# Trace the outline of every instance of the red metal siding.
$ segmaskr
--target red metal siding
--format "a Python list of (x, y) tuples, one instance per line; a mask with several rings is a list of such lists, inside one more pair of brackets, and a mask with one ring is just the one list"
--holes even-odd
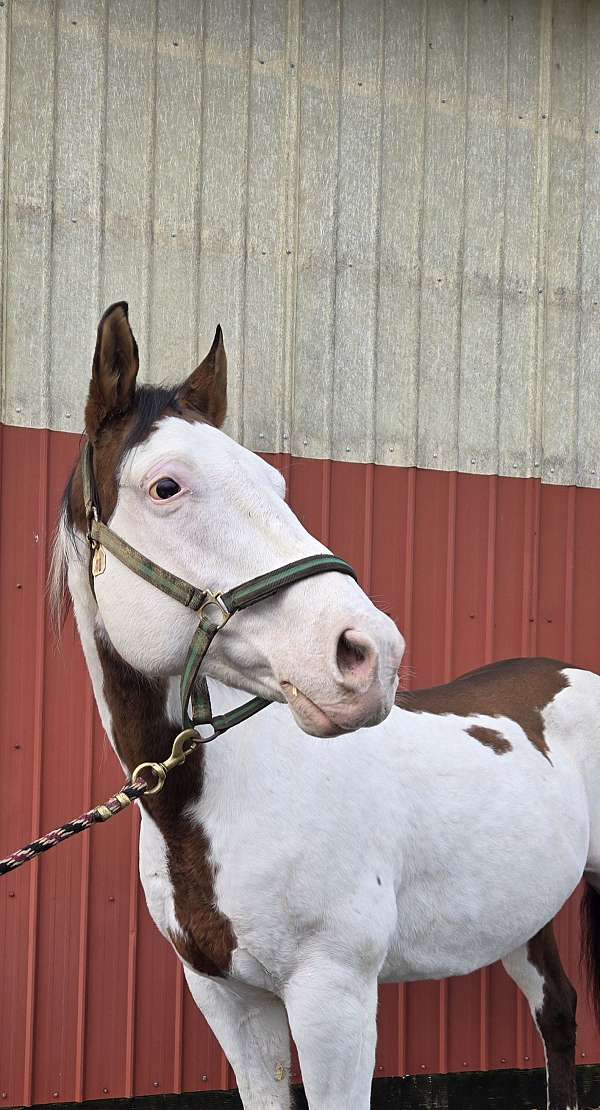
[[(416, 686), (436, 682), (493, 658), (532, 653), (555, 655), (600, 670), (600, 595), (597, 556), (600, 545), (600, 491), (542, 486), (536, 481), (277, 457), (271, 457), (287, 476), (291, 503), (310, 529), (356, 566), (366, 590), (397, 619), (409, 643), (403, 681)], [(0, 1093), (6, 1105), (228, 1088), (233, 1083), (232, 1073), (186, 991), (175, 957), (149, 921), (137, 881), (135, 816), (128, 815), (66, 845), (0, 883), (0, 1011), (4, 1017), (0, 1053)], [(122, 778), (97, 718), (71, 618), (58, 646), (48, 630), (44, 585), (58, 500), (78, 448), (78, 438), (64, 433), (1, 428), (0, 571), (0, 855), (103, 798)], [(382, 989), (377, 1071), (380, 1075), (539, 1065), (544, 1059), (524, 1003), (499, 967), (465, 979)], [(577, 981), (578, 941), (576, 896), (559, 917), (559, 940), (570, 975)], [(579, 1061), (600, 1061), (600, 1045), (582, 991), (579, 1018)]]

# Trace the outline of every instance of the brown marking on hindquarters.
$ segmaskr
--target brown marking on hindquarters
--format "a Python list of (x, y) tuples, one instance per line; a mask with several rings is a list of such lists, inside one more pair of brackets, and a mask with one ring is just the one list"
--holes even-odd
[(495, 730), (481, 726), (473, 725), (466, 729), (465, 731), (485, 746), (490, 748), (498, 755), (506, 754), (507, 752), (512, 751), (512, 745), (502, 734)]
[(563, 968), (555, 940), (552, 921), (527, 943), (528, 959), (544, 979), (542, 1008), (536, 1012), (536, 1020), (546, 1048), (548, 1072), (548, 1110), (573, 1110), (577, 1105), (576, 1074), (575, 1061), (577, 995)]
[[(201, 826), (184, 815), (186, 807), (198, 801), (203, 790), (204, 752), (200, 747), (186, 763), (185, 770), (177, 769), (170, 775), (160, 795), (142, 798), (142, 803), (159, 827), (167, 847), (169, 875), (173, 886), (175, 912), (182, 932), (171, 936), (175, 949), (197, 972), (212, 975), (223, 975), (229, 968), (236, 939), (231, 923), (217, 908), (215, 900), (215, 871), (210, 859), (210, 844)], [(104, 691), (111, 713), (114, 740), (119, 756), (131, 772), (141, 762), (162, 761), (168, 756), (179, 727), (168, 718), (166, 710), (167, 684), (162, 680), (152, 680), (133, 670), (101, 636), (96, 636), (96, 643), (103, 671)]]
[(396, 699), (398, 705), (409, 712), (428, 713), (439, 715), (453, 714), (464, 717), (483, 715), (494, 717), (505, 717), (518, 723), (536, 749), (549, 761), (549, 750), (545, 739), (542, 712), (570, 682), (562, 672), (568, 665), (555, 660), (540, 658), (506, 660), (492, 664), (466, 674), (447, 684), (416, 691), (400, 691)]

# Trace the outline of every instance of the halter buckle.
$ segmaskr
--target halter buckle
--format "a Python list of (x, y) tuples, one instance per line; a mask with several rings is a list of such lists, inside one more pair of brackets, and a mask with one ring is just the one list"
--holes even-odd
[(94, 578), (104, 573), (106, 566), (106, 553), (103, 547), (99, 544), (93, 547), (92, 566), (92, 575)]
[[(217, 630), (222, 629), (232, 615), (225, 603), (220, 592), (214, 593), (207, 589), (205, 599), (197, 611), (201, 619), (209, 614), (205, 611), (213, 609), (210, 618), (212, 623), (216, 626)], [(217, 620), (213, 619), (213, 612), (216, 616)]]

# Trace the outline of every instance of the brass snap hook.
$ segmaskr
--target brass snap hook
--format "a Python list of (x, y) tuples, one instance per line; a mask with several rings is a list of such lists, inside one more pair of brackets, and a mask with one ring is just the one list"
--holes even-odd
[(131, 778), (132, 783), (139, 779), (146, 781), (143, 772), (149, 770), (156, 779), (155, 785), (146, 787), (145, 796), (157, 795), (163, 788), (167, 775), (171, 769), (185, 762), (186, 758), (202, 740), (195, 728), (189, 728), (178, 734), (175, 739), (169, 757), (163, 762), (144, 762), (137, 766), (133, 772)]

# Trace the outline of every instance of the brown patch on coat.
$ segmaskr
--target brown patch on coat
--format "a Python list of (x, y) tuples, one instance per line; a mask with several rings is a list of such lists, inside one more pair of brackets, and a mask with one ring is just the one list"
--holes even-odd
[[(211, 975), (221, 975), (228, 971), (236, 939), (231, 923), (216, 907), (214, 889), (215, 871), (210, 859), (210, 844), (202, 828), (184, 815), (185, 808), (200, 798), (203, 784), (204, 752), (200, 747), (184, 766), (171, 774), (159, 796), (142, 798), (142, 803), (158, 825), (167, 847), (169, 873), (173, 887), (175, 912), (182, 933), (170, 937), (180, 956), (198, 972)], [(166, 715), (166, 682), (149, 679), (128, 666), (101, 636), (96, 636), (96, 643), (103, 671), (104, 691), (111, 713), (115, 745), (120, 757), (131, 772), (140, 762), (164, 760), (170, 752), (174, 738), (180, 730)]]
[(555, 940), (552, 921), (527, 943), (528, 960), (544, 978), (542, 1008), (536, 1012), (536, 1020), (546, 1048), (548, 1071), (548, 1110), (566, 1110), (577, 1105), (576, 1075), (575, 1064), (577, 994), (563, 968)]
[(480, 726), (474, 725), (465, 730), (468, 734), (476, 739), (483, 745), (492, 749), (498, 755), (506, 754), (507, 752), (512, 751), (512, 745), (502, 734), (495, 730)]
[(463, 717), (482, 715), (494, 717), (505, 717), (518, 723), (536, 749), (549, 761), (549, 750), (545, 739), (542, 712), (553, 700), (560, 691), (568, 687), (569, 681), (562, 671), (569, 665), (549, 658), (505, 660), (468, 673), (447, 684), (416, 691), (400, 691), (395, 702), (403, 709), (410, 712), (442, 715), (453, 714)]

